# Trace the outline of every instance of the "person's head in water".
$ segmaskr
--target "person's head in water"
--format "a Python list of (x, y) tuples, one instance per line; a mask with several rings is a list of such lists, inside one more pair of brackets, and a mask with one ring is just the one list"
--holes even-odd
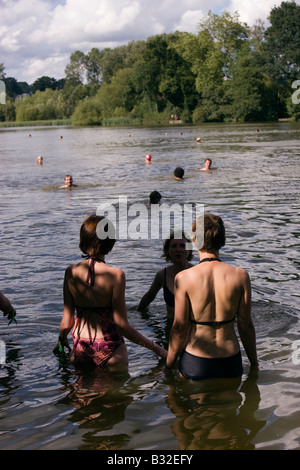
[(175, 179), (183, 179), (184, 173), (184, 169), (181, 167), (176, 167), (174, 171), (174, 175)]
[(179, 233), (178, 231), (172, 231), (169, 238), (168, 238), (164, 241), (163, 250), (163, 255), (162, 255), (165, 259), (167, 261), (173, 261), (171, 257), (170, 250), (170, 249), (174, 244), (177, 240), (180, 244), (184, 244), (182, 248), (187, 252), (187, 260), (190, 261), (193, 257), (193, 253), (192, 249), (187, 248), (187, 244), (191, 245), (191, 240), (186, 236), (184, 232)]
[(161, 195), (158, 191), (152, 191), (150, 194), (149, 199), (150, 197), (150, 202), (151, 204), (155, 204), (159, 203), (159, 200), (160, 202), (162, 196)]
[(66, 175), (64, 179), (64, 182), (67, 187), (69, 187), (73, 186), (73, 179), (71, 175)]

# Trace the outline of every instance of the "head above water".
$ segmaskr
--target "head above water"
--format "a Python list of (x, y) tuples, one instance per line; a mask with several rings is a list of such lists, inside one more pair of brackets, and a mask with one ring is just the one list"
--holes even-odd
[(175, 167), (174, 174), (175, 178), (180, 179), (182, 179), (184, 175), (184, 169), (181, 167), (177, 167), (176, 169)]
[[(81, 227), (80, 232), (80, 240), (79, 247), (84, 255), (93, 256), (101, 255), (105, 255), (109, 253), (112, 249), (116, 241), (116, 239), (110, 235), (114, 232), (114, 228), (112, 223), (107, 219), (103, 216), (99, 216), (95, 214), (91, 214), (86, 218)], [(106, 238), (98, 235), (107, 234)]]
[[(166, 260), (167, 261), (171, 261), (171, 259), (169, 253), (170, 245), (172, 240), (176, 239), (184, 239), (187, 243), (191, 244), (191, 240), (186, 236), (184, 232), (180, 232), (176, 231), (177, 232), (172, 231), (169, 238), (168, 238), (164, 241), (163, 250), (163, 256)], [(193, 254), (192, 249), (187, 249), (188, 253), (187, 260), (189, 261), (193, 258)]]
[[(215, 252), (225, 245), (226, 240), (226, 236), (225, 227), (221, 217), (210, 213), (206, 213), (203, 217), (199, 217), (199, 218), (195, 220), (192, 226), (192, 230), (194, 234), (193, 240), (197, 249), (204, 252)], [(197, 240), (204, 240), (201, 247), (198, 242), (197, 244)]]
[(160, 202), (158, 201), (160, 201), (162, 196), (161, 195), (158, 191), (152, 191), (149, 196), (150, 200), (151, 205), (152, 204), (156, 204)]
[(209, 158), (206, 158), (205, 160), (205, 164), (204, 162), (206, 168), (209, 169), (210, 169), (212, 162), (213, 161)]
[(73, 184), (73, 179), (71, 175), (65, 175), (64, 180), (66, 186), (72, 186)]

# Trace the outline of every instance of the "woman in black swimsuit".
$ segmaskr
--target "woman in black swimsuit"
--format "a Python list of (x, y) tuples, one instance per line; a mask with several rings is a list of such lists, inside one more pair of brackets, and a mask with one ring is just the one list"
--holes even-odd
[(179, 369), (182, 376), (192, 380), (197, 380), (209, 378), (232, 377), (241, 376), (243, 372), (241, 355), (239, 343), (234, 328), (234, 321), (236, 317), (240, 337), (251, 365), (257, 367), (257, 360), (255, 331), (251, 316), (251, 286), (249, 276), (243, 269), (234, 267), (224, 263), (219, 259), (219, 249), (225, 245), (225, 229), (221, 218), (210, 214), (205, 214), (203, 218), (199, 218), (193, 225), (194, 241), (199, 253), (200, 263), (189, 270), (179, 273), (175, 279), (175, 315), (170, 337), (167, 361), (167, 367), (172, 367), (180, 354)]
[(172, 232), (169, 238), (165, 240), (163, 248), (163, 255), (168, 263), (170, 260), (172, 264), (162, 269), (157, 272), (149, 289), (142, 298), (137, 308), (138, 311), (142, 311), (146, 310), (150, 303), (155, 299), (157, 294), (161, 288), (163, 289), (164, 299), (166, 303), (167, 312), (167, 316), (173, 320), (174, 316), (174, 279), (177, 273), (185, 269), (192, 267), (192, 265), (189, 261), (193, 258), (192, 251), (186, 248), (186, 242), (191, 243), (182, 232), (182, 239), (174, 238), (174, 232)]

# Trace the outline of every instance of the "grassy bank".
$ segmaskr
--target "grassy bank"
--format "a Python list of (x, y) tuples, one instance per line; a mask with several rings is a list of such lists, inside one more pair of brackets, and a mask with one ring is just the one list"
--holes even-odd
[(48, 120), (30, 121), (26, 121), (18, 122), (14, 121), (6, 122), (8, 121), (0, 122), (0, 128), (15, 127), (23, 127), (44, 126), (60, 126), (71, 125), (71, 119), (57, 119), (55, 120)]

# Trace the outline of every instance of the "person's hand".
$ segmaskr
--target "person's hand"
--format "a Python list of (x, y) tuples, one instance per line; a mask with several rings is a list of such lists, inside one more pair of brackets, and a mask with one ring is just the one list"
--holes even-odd
[(168, 358), (167, 357), (167, 352), (164, 348), (160, 346), (156, 343), (154, 343), (154, 346), (153, 351), (158, 355), (164, 359)]
[(67, 338), (63, 340), (59, 339), (54, 349), (53, 348), (53, 353), (56, 354), (63, 354), (64, 352), (64, 347), (66, 347), (71, 353), (71, 348), (69, 344), (68, 340)]
[(9, 325), (10, 324), (13, 322), (17, 323), (16, 318), (16, 311), (12, 306), (9, 310), (8, 308), (5, 312), (4, 310), (3, 314), (5, 317), (6, 315), (9, 321)]

